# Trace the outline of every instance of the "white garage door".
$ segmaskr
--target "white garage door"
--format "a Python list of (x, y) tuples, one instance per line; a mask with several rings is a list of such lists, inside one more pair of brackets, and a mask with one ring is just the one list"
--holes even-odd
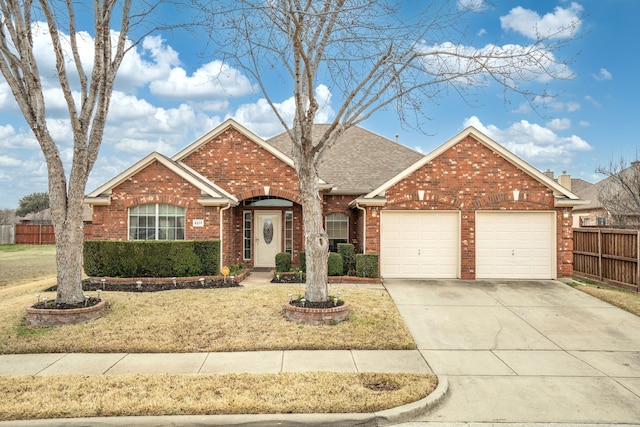
[(476, 216), (476, 278), (552, 279), (556, 277), (555, 260), (556, 249), (555, 226), (555, 213), (547, 211), (543, 212), (485, 212), (477, 211)]
[(380, 257), (381, 275), (386, 278), (459, 278), (459, 266), (460, 222), (458, 212), (390, 211), (381, 211), (381, 253)]

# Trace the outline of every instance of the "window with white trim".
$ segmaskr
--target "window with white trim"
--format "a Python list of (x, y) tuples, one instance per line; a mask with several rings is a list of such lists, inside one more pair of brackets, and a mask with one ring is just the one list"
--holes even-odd
[(252, 252), (252, 211), (243, 211), (243, 256), (244, 260), (250, 260)]
[(340, 213), (333, 213), (326, 216), (326, 230), (329, 240), (329, 250), (332, 252), (337, 252), (337, 243), (348, 243), (349, 218), (346, 214)]
[(284, 251), (292, 255), (293, 255), (293, 211), (286, 211), (285, 214), (284, 242)]
[(131, 207), (129, 210), (129, 240), (185, 240), (185, 210), (183, 207), (165, 204), (148, 204)]

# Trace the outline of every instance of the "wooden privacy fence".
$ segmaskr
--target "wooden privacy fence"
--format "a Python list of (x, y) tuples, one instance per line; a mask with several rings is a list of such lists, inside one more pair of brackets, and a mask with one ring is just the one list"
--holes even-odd
[(12, 224), (10, 225), (0, 225), (0, 244), (13, 244), (14, 242), (14, 225)]
[(574, 242), (573, 260), (574, 274), (578, 276), (593, 279), (638, 292), (639, 288), (638, 266), (640, 262), (639, 237), (640, 231), (636, 230), (579, 228), (573, 230)]
[[(55, 244), (55, 237), (53, 227), (52, 225), (44, 224), (33, 225), (29, 224), (15, 224), (15, 244), (23, 244), (42, 245)], [(91, 225), (86, 223), (84, 228), (85, 234), (85, 240), (91, 237), (92, 234)]]

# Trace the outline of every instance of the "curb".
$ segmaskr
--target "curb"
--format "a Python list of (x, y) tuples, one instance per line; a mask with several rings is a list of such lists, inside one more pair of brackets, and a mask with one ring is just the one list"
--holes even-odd
[(438, 384), (435, 390), (426, 397), (418, 401), (409, 404), (375, 413), (376, 421), (376, 425), (386, 425), (399, 423), (409, 421), (428, 412), (442, 402), (448, 394), (449, 389), (449, 385), (447, 377), (442, 377), (438, 376)]
[(418, 401), (398, 407), (373, 413), (309, 414), (277, 414), (209, 415), (159, 416), (74, 418), (29, 420), (0, 422), (0, 426), (7, 427), (26, 427), (45, 426), (49, 427), (80, 426), (114, 427), (127, 426), (191, 426), (195, 427), (216, 426), (323, 426), (331, 425), (340, 426), (381, 426), (408, 421), (415, 417), (426, 413), (442, 402), (447, 395), (449, 388), (447, 377), (438, 377), (438, 384), (435, 390), (426, 397)]

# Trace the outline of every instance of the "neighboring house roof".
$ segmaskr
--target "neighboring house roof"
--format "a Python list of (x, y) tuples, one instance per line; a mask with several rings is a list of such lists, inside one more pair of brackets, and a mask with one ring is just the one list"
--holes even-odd
[(198, 203), (209, 206), (213, 206), (224, 205), (230, 203), (235, 205), (239, 202), (235, 197), (206, 178), (187, 166), (179, 162), (173, 160), (157, 152), (153, 152), (142, 159), (86, 196), (85, 202), (94, 205), (109, 205), (111, 190), (152, 163), (156, 161), (160, 163), (202, 191), (202, 195)]
[[(321, 178), (331, 184), (333, 188), (331, 194), (338, 194), (359, 195), (364, 194), (379, 186), (412, 164), (421, 159), (424, 155), (407, 147), (358, 126), (348, 129), (338, 137), (334, 144), (327, 148), (318, 167), (318, 173)], [(289, 136), (286, 132), (265, 140), (279, 151), (291, 156), (293, 145)], [(326, 124), (315, 124), (312, 137), (315, 141), (323, 134), (330, 125)]]
[(574, 207), (574, 211), (589, 211), (603, 208), (602, 204), (599, 202), (598, 195), (601, 181), (595, 184), (581, 179), (572, 179), (571, 183), (573, 192), (581, 197), (586, 203), (582, 205)]
[[(24, 217), (20, 217), (19, 221), (23, 223), (51, 223), (52, 219), (51, 214), (51, 208), (46, 209), (38, 212), (27, 213)], [(91, 222), (93, 215), (93, 211), (92, 207), (87, 205), (83, 205), (83, 222)]]
[(553, 190), (556, 201), (556, 206), (575, 206), (584, 203), (579, 196), (570, 191), (499, 144), (473, 127), (469, 127), (464, 130), (425, 156), (421, 159), (358, 200), (365, 203), (369, 200), (375, 201), (384, 196), (385, 191), (423, 166), (439, 156), (465, 138), (471, 136), (484, 145), (542, 184)]

